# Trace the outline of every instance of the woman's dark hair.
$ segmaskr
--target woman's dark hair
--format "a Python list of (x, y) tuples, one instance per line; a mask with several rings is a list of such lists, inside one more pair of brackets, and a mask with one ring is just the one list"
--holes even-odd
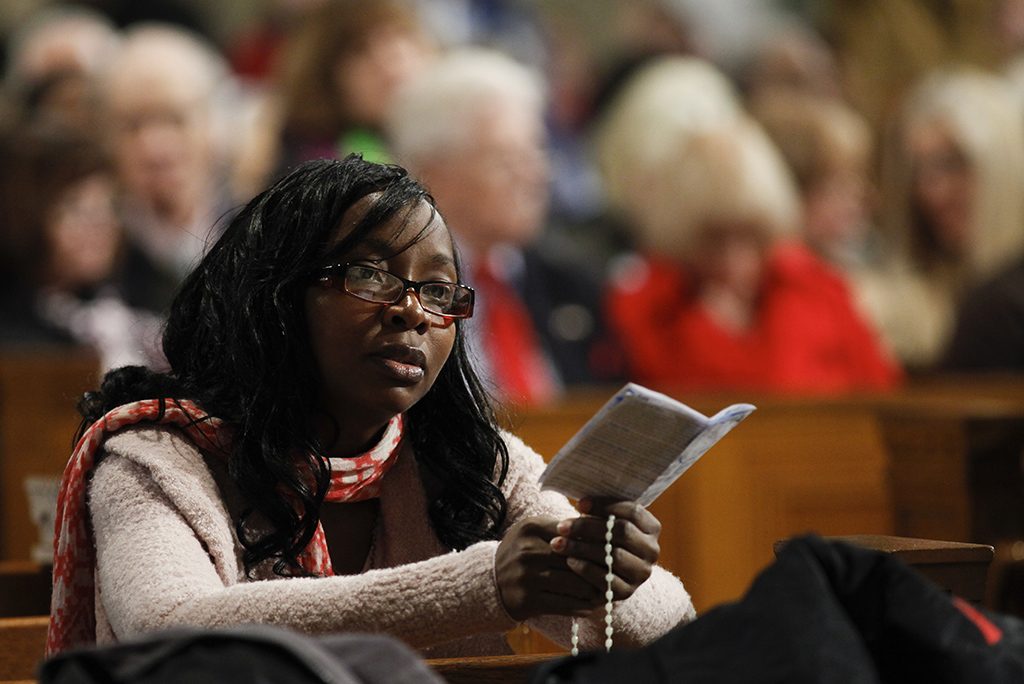
[[(370, 193), (378, 193), (359, 223), (331, 250), (335, 255), (356, 246), (373, 228), (425, 200), (433, 207), (433, 198), (399, 166), (374, 164), (352, 155), (341, 161), (313, 161), (300, 166), (250, 202), (229, 224), (226, 231), (187, 279), (171, 307), (162, 344), (172, 371), (163, 375), (133, 367), (108, 372), (99, 393), (86, 394), (79, 406), (86, 426), (117, 405), (142, 399), (167, 397), (196, 400), (208, 414), (224, 420), (233, 430), (228, 472), (250, 506), (236, 523), (247, 569), (272, 558), (277, 574), (301, 573), (297, 559), (315, 533), (330, 474), (309, 420), (318, 410), (319, 376), (308, 337), (304, 294), (347, 210)], [(455, 348), (429, 392), (407, 414), (407, 438), (413, 440), (418, 461), (438, 477), (443, 489), (430, 506), (431, 523), (440, 541), (450, 548), (461, 549), (477, 541), (496, 538), (506, 513), (506, 502), (499, 488), (507, 470), (508, 452), (497, 430), (492, 406), (468, 360), (460, 321), (456, 321)], [(420, 226), (406, 245), (395, 248), (400, 251), (423, 236), (425, 226)], [(257, 535), (255, 527), (270, 529)]]

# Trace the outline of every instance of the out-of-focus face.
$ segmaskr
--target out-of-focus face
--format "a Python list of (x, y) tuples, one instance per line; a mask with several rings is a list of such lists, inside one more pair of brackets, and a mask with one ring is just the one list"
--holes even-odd
[(830, 254), (843, 250), (856, 243), (863, 237), (868, 225), (870, 210), (869, 186), (866, 171), (861, 165), (851, 163), (841, 167), (837, 167), (826, 173), (809, 188), (803, 198), (805, 236), (809, 243), (823, 253)]
[(361, 125), (380, 126), (384, 120), (396, 91), (402, 85), (421, 73), (433, 55), (433, 51), (422, 37), (398, 26), (382, 26), (370, 35), (364, 48), (356, 53), (343, 56), (335, 67), (335, 84), (340, 102), (350, 117)]
[(53, 286), (70, 289), (100, 282), (111, 275), (120, 241), (120, 224), (114, 210), (114, 182), (105, 173), (95, 173), (71, 185), (59, 196), (46, 221), (47, 238), (51, 249), (48, 270), (48, 282)]
[(769, 231), (763, 226), (751, 221), (731, 221), (707, 224), (698, 234), (691, 247), (689, 260), (700, 289), (713, 289), (729, 292), (734, 298), (751, 303), (755, 301), (760, 290), (770, 243)]
[(112, 129), (115, 157), (121, 182), (127, 192), (169, 220), (186, 221), (191, 219), (201, 189), (210, 183), (213, 156), (208, 105), (205, 94), (197, 90), (195, 71), (177, 68), (172, 64), (154, 64), (144, 70), (140, 65), (116, 74), (108, 87), (109, 121)]
[(505, 243), (520, 246), (530, 243), (542, 229), (549, 201), (548, 177), (549, 171), (543, 122), (537, 113), (526, 107), (496, 102), (467, 135), (467, 142), (442, 160), (431, 164), (421, 173), (460, 240), (475, 251), (483, 251), (496, 244)]
[(975, 196), (975, 174), (970, 162), (956, 143), (946, 127), (938, 122), (918, 126), (910, 130), (907, 137), (907, 151), (913, 164), (913, 200), (938, 246), (948, 254), (959, 255), (965, 252), (972, 237), (972, 220)]
[[(429, 391), (451, 352), (457, 331), (453, 320), (423, 311), (417, 296), (408, 290), (399, 301), (391, 305), (368, 302), (335, 288), (329, 279), (317, 279), (307, 290), (305, 303), (311, 347), (320, 372), (322, 409), (336, 421), (342, 441), (379, 428), (390, 418), (411, 408)], [(330, 259), (333, 263), (356, 263), (376, 267), (408, 280), (457, 282), (453, 244), (444, 220), (421, 201), (408, 216), (404, 233), (397, 235), (406, 219), (405, 211), (378, 227), (349, 252)], [(374, 194), (357, 202), (344, 216), (335, 243), (348, 233), (371, 205)], [(430, 222), (423, 238), (397, 254), (393, 253)]]

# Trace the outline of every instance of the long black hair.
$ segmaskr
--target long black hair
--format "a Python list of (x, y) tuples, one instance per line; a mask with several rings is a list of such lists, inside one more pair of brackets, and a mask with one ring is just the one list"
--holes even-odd
[[(375, 192), (375, 199), (358, 224), (332, 251), (348, 251), (377, 226), (422, 201), (435, 205), (426, 190), (398, 166), (374, 164), (354, 155), (339, 161), (323, 160), (302, 164), (244, 207), (184, 283), (172, 305), (162, 341), (171, 371), (157, 374), (135, 366), (108, 372), (98, 393), (86, 393), (79, 405), (85, 427), (118, 405), (142, 399), (170, 397), (197, 401), (209, 415), (224, 420), (233, 430), (228, 472), (249, 506), (236, 522), (247, 570), (271, 558), (277, 574), (301, 574), (297, 558), (315, 533), (330, 471), (309, 420), (318, 410), (319, 375), (308, 337), (303, 293), (347, 210), (359, 200)], [(506, 502), (500, 488), (508, 468), (508, 452), (497, 430), (493, 408), (468, 359), (461, 321), (457, 320), (453, 351), (428, 393), (407, 412), (407, 429), (419, 462), (434, 474), (443, 487), (430, 506), (430, 520), (439, 540), (449, 548), (462, 549), (477, 541), (496, 538), (506, 515)]]

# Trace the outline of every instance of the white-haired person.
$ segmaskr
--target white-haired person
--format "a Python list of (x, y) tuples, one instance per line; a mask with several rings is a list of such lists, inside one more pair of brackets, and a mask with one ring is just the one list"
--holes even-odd
[(595, 138), (597, 159), (608, 200), (614, 210), (628, 213), (630, 203), (628, 197), (634, 190), (634, 180), (650, 160), (669, 152), (664, 140), (683, 131), (699, 132), (739, 118), (743, 113), (743, 106), (738, 93), (728, 77), (706, 60), (688, 56), (666, 56), (655, 59), (641, 69), (624, 85), (608, 106), (597, 126)]
[(477, 356), (481, 371), (503, 399), (520, 404), (542, 404), (557, 397), (564, 387), (615, 378), (619, 374), (620, 352), (607, 335), (601, 314), (600, 279), (569, 249), (542, 249), (549, 197), (549, 162), (545, 138), (543, 85), (533, 72), (501, 53), (482, 49), (464, 49), (445, 56), (397, 93), (386, 131), (397, 159), (423, 180), (447, 218), (478, 293), (478, 309), (473, 322)]
[(129, 30), (102, 77), (101, 104), (106, 132), (113, 153), (121, 194), (120, 206), (127, 234), (127, 250), (124, 261), (126, 288), (137, 298), (134, 303), (158, 311), (165, 309), (177, 287), (211, 241), (211, 228), (234, 204), (226, 180), (233, 139), (226, 124), (230, 116), (229, 96), (232, 83), (223, 58), (199, 36), (169, 25), (145, 24)]
[(883, 156), (881, 226), (890, 242), (891, 260), (876, 277), (865, 301), (895, 354), (910, 368), (925, 370), (936, 364), (951, 337), (956, 307), (966, 290), (992, 277), (1024, 257), (1024, 194), (1020, 180), (1024, 175), (1024, 110), (1011, 87), (1000, 77), (974, 69), (966, 68), (931, 73), (910, 92)]
[(95, 92), (97, 76), (116, 49), (119, 39), (118, 30), (107, 17), (85, 6), (53, 3), (41, 8), (19, 23), (8, 39), (7, 64), (4, 76), (3, 89), (13, 108), (12, 116), (28, 123), (38, 122), (70, 128), (94, 135), (98, 120)]
[(631, 254), (635, 247), (635, 236), (629, 226), (634, 220), (629, 216), (634, 179), (641, 170), (637, 166), (666, 151), (663, 140), (682, 129), (698, 131), (735, 119), (743, 113), (742, 101), (732, 81), (720, 70), (706, 60), (694, 56), (665, 55), (649, 59), (624, 79), (614, 92), (607, 95), (604, 108), (594, 122), (592, 131), (593, 151), (603, 193), (604, 203), (602, 216), (575, 233), (572, 237), (584, 245), (592, 258), (600, 259), (606, 277), (614, 270), (618, 257)]
[(859, 316), (844, 279), (798, 240), (799, 210), (795, 186), (779, 154), (761, 128), (750, 119), (739, 118), (730, 124), (697, 132), (683, 126), (663, 140), (664, 148), (645, 163), (638, 163), (632, 191), (626, 199), (642, 254), (618, 269), (609, 299), (610, 319), (622, 338), (632, 376), (642, 382), (675, 388), (700, 389), (752, 389), (770, 391), (829, 393), (892, 387), (899, 374), (883, 352), (873, 329)]

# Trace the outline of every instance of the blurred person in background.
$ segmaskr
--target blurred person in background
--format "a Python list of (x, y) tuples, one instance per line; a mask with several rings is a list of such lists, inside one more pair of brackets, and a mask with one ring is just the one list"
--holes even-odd
[(762, 91), (751, 103), (752, 112), (778, 147), (794, 176), (800, 193), (802, 212), (802, 228), (804, 240), (817, 254), (852, 277), (878, 259), (877, 248), (871, 241), (872, 210), (875, 205), (870, 176), (874, 147), (872, 132), (866, 120), (840, 100), (783, 88)]
[(743, 105), (733, 83), (724, 73), (703, 59), (687, 56), (664, 56), (653, 60), (624, 85), (595, 123), (593, 136), (596, 160), (606, 201), (605, 215), (600, 222), (589, 226), (590, 232), (578, 236), (591, 258), (600, 259), (605, 272), (613, 270), (619, 256), (632, 254), (635, 248), (635, 235), (629, 227), (638, 218), (630, 214), (637, 204), (632, 199), (637, 177), (645, 172), (644, 167), (668, 152), (665, 140), (686, 130), (698, 132), (736, 120), (743, 114)]
[(1024, 373), (1024, 258), (1015, 264), (969, 291), (959, 306), (951, 340), (944, 353), (940, 366), (942, 370), (958, 372)]
[(367, 3), (356, 0), (326, 0), (304, 13), (286, 38), (269, 95), (259, 115), (261, 124), (247, 144), (251, 148), (245, 155), (239, 187), (255, 190), (301, 161), (319, 158), (340, 158), (357, 151), (368, 161), (387, 162), (391, 157), (382, 133), (385, 117), (395, 92), (407, 81), (416, 77), (431, 62), (436, 48), (411, 6), (400, 0)]
[(322, 4), (326, 0), (270, 0), (234, 30), (225, 47), (225, 52), (234, 73), (245, 82), (258, 87), (268, 84), (286, 39), (303, 17), (314, 8)]
[(794, 16), (771, 27), (766, 27), (751, 54), (748, 61), (738, 72), (737, 79), (748, 101), (757, 101), (763, 92), (772, 93), (779, 91), (796, 92), (828, 99), (844, 99), (845, 95), (838, 57), (830, 46), (811, 24)]
[(519, 404), (538, 405), (556, 398), (565, 387), (618, 378), (619, 360), (616, 346), (609, 340), (600, 314), (600, 279), (584, 267), (578, 256), (566, 248), (545, 249), (543, 241), (548, 200), (548, 164), (543, 117), (544, 96), (541, 82), (532, 72), (500, 52), (467, 48), (444, 57), (398, 93), (386, 130), (398, 160), (423, 181), (444, 213), (467, 267), (468, 279), (476, 289), (478, 306), (472, 322), (472, 338), (479, 369), (503, 399)]
[(909, 85), (919, 81), (925, 74), (945, 64), (978, 60), (977, 46), (983, 42), (994, 43), (991, 27), (983, 26), (989, 13), (981, 10), (982, 4), (991, 4), (991, 0), (959, 0), (953, 3), (942, 0), (831, 0), (827, 11), (819, 14), (823, 30), (838, 55), (845, 93), (852, 105), (868, 119), (876, 130), (884, 128), (897, 111)]
[(115, 211), (115, 186), (112, 165), (97, 142), (79, 132), (44, 123), (10, 131), (0, 143), (4, 173), (0, 178), (0, 208), (4, 217), (0, 231), (3, 286), (0, 290), (0, 340), (6, 349), (37, 349), (41, 346), (81, 346), (96, 352), (103, 370), (127, 364), (160, 365), (158, 318), (127, 304), (117, 276), (123, 232)]
[[(631, 147), (630, 167), (636, 171), (622, 196), (641, 254), (618, 267), (608, 301), (609, 318), (624, 345), (632, 379), (673, 389), (735, 389), (826, 393), (893, 387), (899, 374), (882, 351), (873, 331), (858, 315), (845, 281), (798, 240), (800, 209), (795, 185), (778, 151), (755, 121), (741, 115), (729, 123), (695, 130), (691, 125), (664, 125), (660, 148)], [(661, 114), (653, 107), (648, 118), (633, 119), (637, 131), (643, 131)]]
[(188, 31), (167, 25), (147, 24), (130, 28), (105, 73), (102, 87), (104, 120), (114, 156), (121, 195), (120, 201), (127, 234), (124, 274), (127, 289), (147, 308), (163, 312), (181, 281), (211, 242), (211, 230), (234, 204), (226, 182), (234, 140), (227, 126), (230, 120), (228, 93), (231, 83), (223, 58), (209, 45)]
[(889, 259), (867, 283), (867, 304), (896, 355), (910, 368), (925, 370), (935, 365), (950, 340), (956, 306), (966, 290), (994, 276), (1024, 256), (1024, 111), (1018, 98), (1002, 78), (973, 68), (935, 72), (917, 85), (910, 94), (887, 142), (882, 169), (883, 204), (881, 218)]
[(85, 7), (59, 4), (46, 7), (33, 14), (9, 38), (4, 90), (14, 105), (14, 116), (24, 121), (50, 120), (57, 125), (76, 128), (91, 134), (98, 124), (95, 78), (118, 47), (119, 36), (113, 23), (102, 15)]

